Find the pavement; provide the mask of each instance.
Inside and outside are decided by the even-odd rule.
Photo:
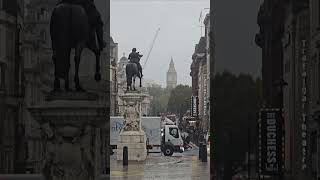
[[[111,169],[111,180],[196,180],[209,179],[210,175],[210,158],[208,155],[208,162],[201,162],[198,157],[199,148],[193,145],[193,147],[191,150],[187,150],[183,153],[174,153],[172,157],[165,156],[159,153],[157,154],[149,154],[147,158],[144,162],[139,162],[129,161],[129,165],[125,167],[122,165],[122,161],[116,161],[116,153],[110,157],[111,161],[110,163]]]

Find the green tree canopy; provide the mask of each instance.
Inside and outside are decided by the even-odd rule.
[[[192,89],[190,86],[184,85],[179,85],[175,87],[177,88],[172,89],[170,95],[167,108],[167,111],[170,112],[178,114],[183,114],[188,110],[190,109],[190,100],[192,93]]]
[[[166,112],[167,108],[167,106],[170,94],[170,91],[165,88],[163,88],[159,86],[151,86],[153,87],[148,87],[148,91],[152,98],[150,106],[150,114],[154,116],[158,116],[160,112],[161,113]]]

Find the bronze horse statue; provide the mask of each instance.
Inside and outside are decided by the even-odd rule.
[[[126,65],[126,71],[127,87],[127,91],[132,90],[130,91],[135,90],[136,90],[135,87],[135,81],[136,77],[139,77],[140,81],[140,87],[142,87],[141,81],[142,77],[138,69],[138,65],[136,63],[130,62]]]
[[[100,66],[100,50],[96,42],[95,29],[94,27],[90,26],[88,16],[85,11],[83,7],[79,5],[67,3],[61,3],[56,6],[53,11],[51,16],[50,27],[50,32],[52,43],[52,48],[53,52],[52,59],[53,59],[55,72],[54,73],[54,91],[61,91],[60,86],[60,79],[64,79],[65,83],[65,90],[70,91],[69,85],[69,81],[70,59],[71,49],[75,49],[75,54],[74,58],[75,64],[75,72],[74,77],[75,87],[76,91],[84,91],[80,84],[79,79],[79,69],[81,54],[84,48],[88,48],[95,54],[96,60],[95,76],[94,77],[96,81],[101,81]]]

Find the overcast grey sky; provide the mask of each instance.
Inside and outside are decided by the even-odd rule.
[[[111,34],[115,41],[119,43],[119,57],[121,57],[123,52],[129,53],[133,46],[146,56],[156,30],[159,26],[161,30],[145,70],[145,75],[155,80],[165,86],[165,75],[169,65],[170,57],[173,56],[178,74],[178,83],[186,84],[190,84],[192,78],[189,76],[191,59],[194,48],[200,37],[199,16],[202,9],[210,6],[209,0],[111,0]],[[257,22],[257,14],[262,0],[211,0],[215,24],[216,54],[215,71],[219,72],[225,69],[235,73],[245,72],[258,76],[261,74],[261,49],[257,47],[254,41],[255,34],[259,29]],[[107,6],[108,1],[104,0],[96,0],[97,6],[100,11],[107,16],[108,12],[103,8]]]
[[[200,12],[205,8],[209,8],[210,4],[209,0],[160,0],[110,0],[111,17],[110,24],[110,33],[114,40],[118,44],[119,58],[121,58],[124,52],[128,56],[134,46],[139,52],[145,56],[141,60],[141,64],[143,65],[157,29],[161,28],[144,71],[145,78],[154,80],[158,83],[165,87],[166,83],[166,73],[169,67],[170,60],[172,55],[174,61],[176,70],[178,75],[178,84],[186,84],[191,85],[190,69],[190,65],[192,61],[191,57],[194,51],[195,44],[197,44],[201,36],[201,30],[199,26],[203,24],[199,22]],[[204,14],[209,11],[203,10]]]
[[[226,69],[234,73],[238,73],[243,72],[252,74],[259,77],[261,73],[261,49],[254,43],[255,35],[259,30],[257,23],[257,16],[259,7],[263,0],[213,0],[212,3],[215,24],[216,48],[216,56],[215,71],[220,72]]]

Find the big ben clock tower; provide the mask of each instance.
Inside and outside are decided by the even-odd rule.
[[[167,72],[167,88],[172,89],[176,87],[177,83],[177,73],[175,69],[174,64],[172,57],[171,56],[171,60],[168,71]]]

